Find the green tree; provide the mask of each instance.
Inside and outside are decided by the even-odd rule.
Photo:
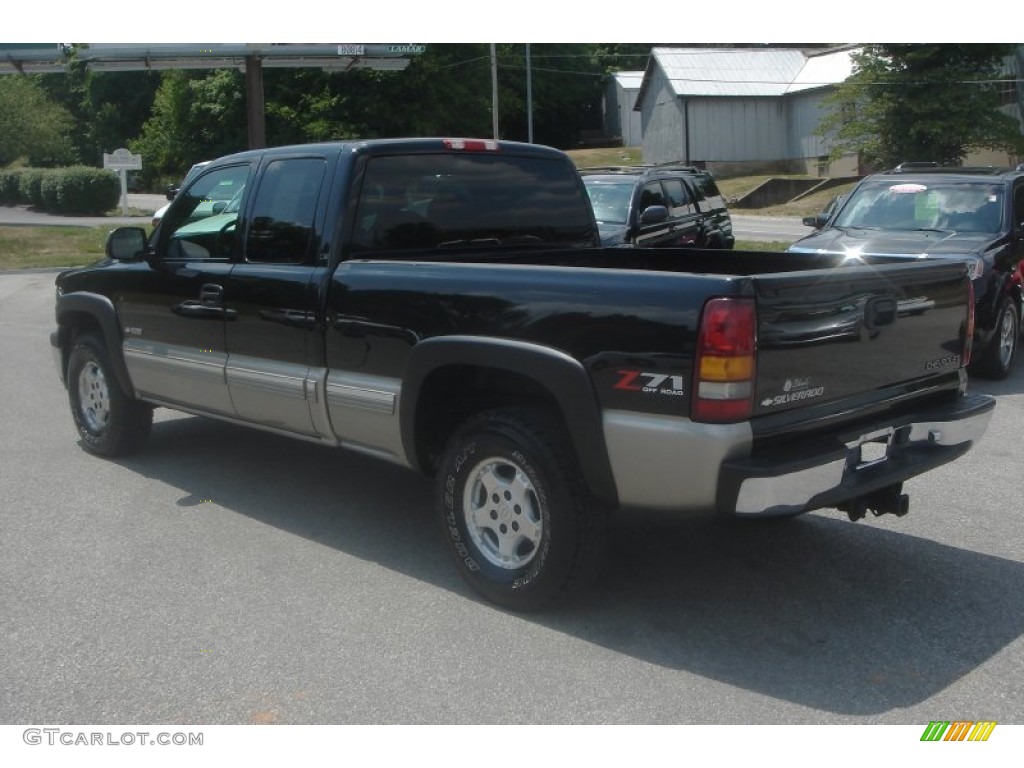
[[[242,150],[247,147],[247,132],[244,76],[236,70],[223,69],[202,73],[179,71],[166,72],[153,100],[152,116],[144,123],[140,137],[128,143],[131,150],[144,156],[143,168],[140,174],[144,182],[153,187],[158,180],[177,180],[193,163]]]
[[[68,137],[73,125],[71,114],[49,98],[36,79],[30,76],[9,75],[0,77],[0,168],[21,159],[35,166],[54,166],[74,161],[74,153]]]
[[[90,165],[101,166],[103,153],[127,146],[129,140],[139,136],[144,122],[150,117],[155,94],[161,82],[161,74],[155,71],[98,72],[90,70],[76,57],[82,45],[74,45],[69,47],[70,53],[66,72],[39,76],[39,82],[53,100],[71,114],[75,124],[71,139],[77,159]]]
[[[933,161],[953,165],[961,163],[970,150],[982,148],[1022,153],[1024,146],[1018,121],[1000,110],[1001,98],[999,84],[1003,59],[1014,52],[1015,45],[991,44],[867,44],[854,57],[854,74],[825,101],[829,111],[819,127],[820,135],[833,139],[833,158],[847,152],[859,152],[862,162],[873,167],[890,167],[903,161]]]
[[[266,71],[265,80],[268,143],[391,136],[492,136],[492,99],[490,46],[485,43],[464,44],[431,44],[401,72],[384,72],[364,68],[343,73],[328,73],[311,69]],[[531,65],[534,141],[566,148],[577,143],[581,130],[601,127],[601,98],[607,73],[619,69],[642,69],[650,50],[644,44],[544,44],[531,46]],[[528,137],[527,90],[525,44],[497,44],[500,138],[525,141]]]

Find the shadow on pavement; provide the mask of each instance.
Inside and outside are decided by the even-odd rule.
[[[771,523],[678,522],[652,513],[615,521],[605,578],[594,590],[567,608],[522,618],[660,667],[678,669],[811,708],[847,715],[870,715],[920,703],[967,675],[1024,633],[1024,565],[859,523],[831,513]],[[187,417],[158,421],[146,451],[120,464],[179,489],[183,508],[211,498],[223,508],[467,597],[470,593],[449,562],[431,511],[431,483],[406,470],[366,457],[199,418]]]

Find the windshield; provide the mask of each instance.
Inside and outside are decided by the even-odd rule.
[[[584,182],[594,210],[595,218],[599,223],[610,224],[626,224],[628,220],[630,203],[634,187],[634,182],[611,181],[596,179],[584,178]]]
[[[888,179],[862,185],[856,189],[832,225],[839,228],[859,228],[908,231],[925,230],[994,234],[1002,230],[1003,192],[1001,185],[978,181],[928,180],[921,182],[909,182]]]

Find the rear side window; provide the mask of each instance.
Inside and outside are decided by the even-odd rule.
[[[268,164],[259,183],[251,214],[251,220],[246,241],[246,260],[250,262],[292,264],[306,262],[312,240],[317,204],[326,169],[326,161],[322,158],[290,158],[272,161]]]
[[[669,198],[671,212],[673,216],[695,213],[696,209],[688,190],[681,180],[677,179],[664,179],[663,184]]]
[[[353,225],[352,250],[357,251],[474,247],[492,245],[541,244],[562,247],[593,245],[594,233],[589,202],[572,165],[558,160],[504,155],[500,153],[467,153],[463,154],[419,154],[399,156],[376,156],[368,158]]]
[[[720,196],[720,192],[715,181],[711,176],[701,174],[696,176],[697,185],[705,197],[715,197]]]

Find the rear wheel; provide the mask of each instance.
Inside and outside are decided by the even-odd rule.
[[[1006,378],[1012,370],[1017,353],[1020,334],[1020,319],[1017,306],[1013,301],[1005,300],[1001,308],[997,320],[993,337],[978,362],[977,372],[986,378],[999,379]]]
[[[450,440],[437,476],[437,505],[446,542],[462,576],[476,590],[493,603],[516,610],[539,610],[567,599],[585,587],[596,574],[602,556],[607,518],[606,509],[591,498],[584,488],[574,459],[561,436],[542,415],[531,411],[504,409],[484,413],[471,419]]]
[[[130,398],[121,388],[111,366],[109,353],[100,337],[91,333],[80,336],[74,343],[69,356],[67,377],[69,401],[76,428],[86,449],[92,453],[104,456],[123,455],[142,446],[149,434],[152,422],[152,408]]]

